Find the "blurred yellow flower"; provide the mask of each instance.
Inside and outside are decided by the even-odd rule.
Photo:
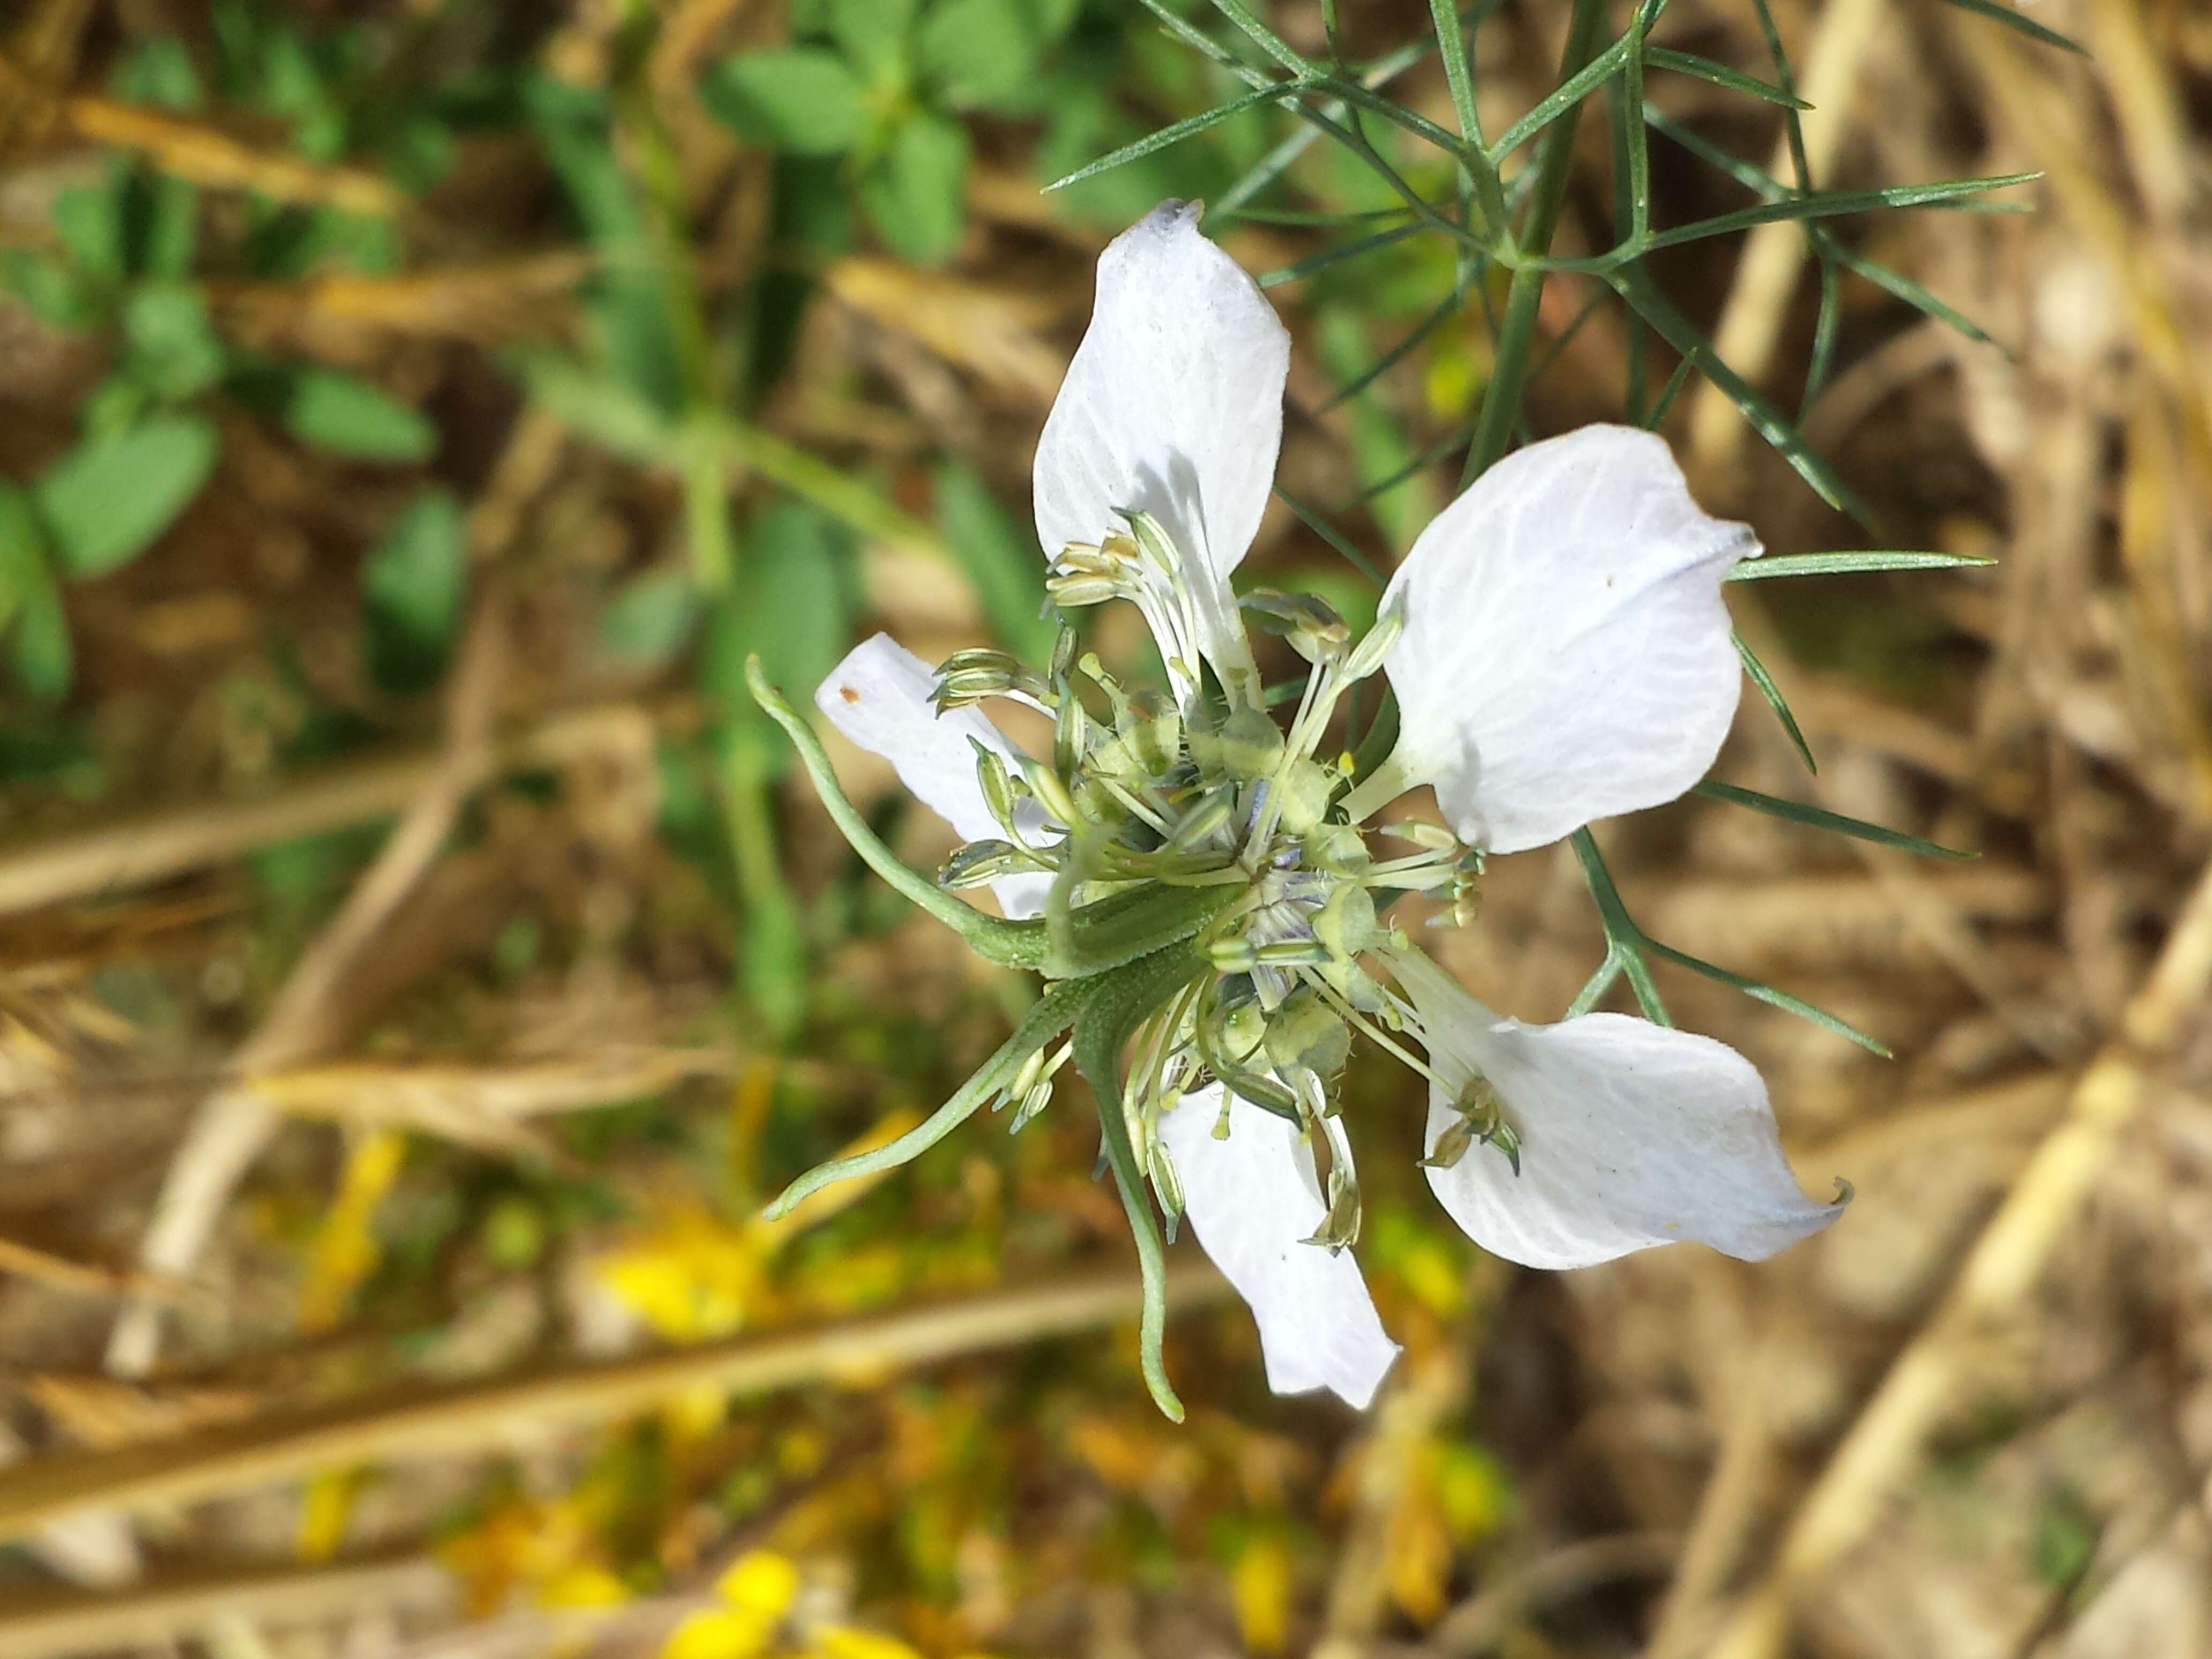
[[[715,1593],[732,1607],[779,1620],[787,1613],[798,1594],[801,1583],[796,1565],[788,1558],[771,1551],[756,1550],[743,1555],[716,1582]]]
[[[1287,1640],[1293,1582],[1291,1559],[1281,1539],[1262,1531],[1248,1538],[1237,1553],[1231,1574],[1231,1597],[1241,1637],[1247,1650],[1258,1655],[1281,1652]]]
[[[798,1569],[787,1558],[769,1551],[752,1551],[741,1557],[716,1582],[714,1591],[723,1605],[693,1613],[677,1626],[662,1650],[661,1659],[753,1659],[768,1650],[795,1600],[800,1585]]]
[[[662,1649],[661,1659],[754,1659],[766,1651],[776,1629],[776,1620],[764,1620],[753,1612],[727,1607],[705,1609],[687,1616],[675,1629]]]
[[[661,1337],[681,1343],[712,1340],[738,1331],[761,1295],[763,1261],[757,1241],[746,1228],[727,1223],[693,1200],[667,1206],[658,1224],[601,1261],[597,1270],[608,1287]]]

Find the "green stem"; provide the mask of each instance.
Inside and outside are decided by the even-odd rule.
[[[1570,840],[1599,912],[1608,942],[1608,956],[1618,960],[1620,970],[1626,975],[1647,1018],[1663,1026],[1673,1024],[1645,959],[1644,952],[1652,944],[1628,913],[1589,827],[1574,831]]]
[[[744,933],[739,945],[743,972],[749,997],[771,1030],[780,1037],[796,1028],[802,1012],[805,996],[804,941],[797,907],[781,873],[769,796],[774,769],[765,750],[766,735],[755,721],[726,726],[720,747],[720,782],[724,824],[742,902]]]
[[[1517,421],[1542,293],[1544,271],[1525,266],[1516,270],[1509,289],[1505,315],[1498,336],[1494,365],[1462,477],[1462,486],[1471,483],[1505,453]],[[1547,256],[1564,204],[1581,105],[1576,104],[1545,130],[1534,163],[1535,180],[1523,224],[1516,240],[1522,257]],[[1575,0],[1559,77],[1562,83],[1577,74],[1597,55],[1605,23],[1605,0]]]
[[[1449,0],[1431,0],[1431,21],[1465,147],[1460,156],[1468,169],[1486,231],[1494,237],[1507,234],[1508,219],[1499,177],[1486,150],[1467,45],[1460,19]]]
[[[746,660],[746,683],[756,701],[792,740],[825,809],[854,851],[888,884],[915,904],[960,933],[971,949],[1000,966],[1036,969],[1042,963],[1046,945],[1044,924],[1035,921],[1009,921],[990,917],[939,887],[932,880],[906,866],[881,840],[840,789],[825,750],[810,726],[768,681],[757,654]]]

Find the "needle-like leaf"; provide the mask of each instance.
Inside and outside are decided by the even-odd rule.
[[[1695,793],[1749,808],[1772,817],[1922,855],[1952,860],[1972,860],[1979,856],[1972,851],[1952,848],[1923,839],[1805,803],[1771,795],[1709,779],[1697,786]]]
[[[1727,580],[1743,581],[1888,571],[1989,567],[1996,562],[1985,556],[1930,550],[1844,550],[1828,552],[1773,556],[1741,562],[1730,568]]]

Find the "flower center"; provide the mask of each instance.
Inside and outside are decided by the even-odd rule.
[[[1419,1029],[1408,1006],[1362,964],[1375,952],[1407,949],[1406,935],[1379,915],[1393,897],[1413,890],[1449,894],[1456,920],[1470,919],[1480,856],[1434,824],[1381,825],[1375,833],[1408,845],[1406,854],[1378,858],[1345,805],[1353,781],[1351,756],[1326,747],[1340,699],[1379,667],[1399,629],[1389,613],[1355,645],[1346,624],[1319,599],[1262,590],[1233,600],[1218,578],[1186,558],[1150,516],[1131,513],[1127,532],[1064,550],[1048,573],[1048,592],[1065,610],[1121,598],[1139,606],[1159,645],[1170,692],[1125,685],[1065,627],[1042,674],[997,651],[963,651],[941,665],[935,699],[942,710],[1000,696],[1024,702],[1054,720],[1049,759],[977,749],[978,779],[1002,836],[963,845],[939,873],[942,884],[962,888],[1025,872],[1053,878],[1048,919],[1125,895],[1142,907],[1145,890],[1226,890],[1196,937],[1193,978],[1139,1030],[1125,1098],[1133,1145],[1172,1210],[1175,1176],[1158,1139],[1158,1115],[1207,1083],[1301,1126],[1324,1170],[1328,1215],[1314,1242],[1340,1249],[1357,1235],[1359,1202],[1348,1147],[1335,1121],[1336,1083],[1356,1030],[1427,1072],[1395,1035]],[[1253,667],[1246,621],[1286,642],[1307,666],[1304,679],[1267,689]],[[1020,1100],[1017,1125],[1043,1105],[1065,1051],[1049,1060],[1041,1050],[1004,1097]],[[1471,1113],[1469,1137],[1487,1139],[1488,1119]]]

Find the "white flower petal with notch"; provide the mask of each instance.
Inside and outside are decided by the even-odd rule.
[[[1392,963],[1430,1038],[1431,1061],[1446,1087],[1432,1086],[1424,1144],[1433,1154],[1439,1137],[1456,1122],[1455,1095],[1477,1072],[1490,1083],[1519,1139],[1520,1173],[1495,1146],[1470,1144],[1451,1168],[1425,1170],[1436,1197],[1470,1238],[1492,1254],[1532,1267],[1587,1267],[1664,1243],[1695,1240],[1739,1259],[1760,1260],[1828,1225],[1843,1207],[1807,1199],[1784,1156],[1765,1085],[1749,1060],[1718,1041],[1621,1015],[1597,1012],[1551,1025],[1530,1025],[1494,1013],[1427,958],[1409,951]]]
[[[1401,710],[1400,742],[1386,772],[1396,787],[1432,783],[1446,819],[1468,844],[1501,854],[1548,844],[1594,820],[1661,804],[1683,794],[1708,771],[1734,719],[1741,679],[1721,585],[1731,566],[1761,550],[1747,526],[1712,519],[1698,507],[1666,443],[1642,429],[1597,424],[1525,447],[1495,465],[1423,532],[1387,590],[1383,606],[1399,606],[1405,629],[1384,660]]]
[[[1071,543],[1093,544],[1124,528],[1123,510],[1142,510],[1157,519],[1181,551],[1206,638],[1199,646],[1217,659],[1221,630],[1236,623],[1226,578],[1250,548],[1270,496],[1279,446],[1290,343],[1287,331],[1249,276],[1198,228],[1199,204],[1169,201],[1115,240],[1099,258],[1093,315],[1046,422],[1036,450],[1033,477],[1036,528],[1048,561]]]
[[[1006,838],[978,781],[974,744],[981,743],[1013,763],[1019,751],[973,706],[939,713],[931,699],[938,676],[930,664],[880,632],[854,647],[816,690],[815,702],[834,726],[854,744],[890,763],[908,791],[945,819],[964,841]],[[1046,872],[1008,876],[990,884],[1004,913],[1019,920],[1042,914],[1052,878]],[[1016,826],[1030,842],[1057,833],[1056,825],[1026,799],[1017,805]]]
[[[1193,1091],[1159,1118],[1158,1135],[1174,1165],[1187,1218],[1204,1250],[1248,1304],[1258,1325],[1269,1385],[1279,1395],[1328,1389],[1357,1409],[1368,1406],[1400,1349],[1385,1334],[1353,1255],[1304,1242],[1320,1227],[1327,1213],[1312,1152],[1293,1124],[1240,1098],[1231,1100],[1227,1138],[1214,1139],[1224,1091],[1218,1084]]]

